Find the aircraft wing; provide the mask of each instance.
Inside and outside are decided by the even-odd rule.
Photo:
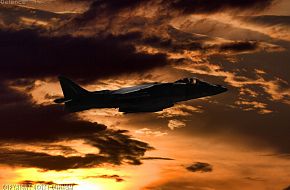
[[[112,94],[128,94],[141,91],[142,90],[150,88],[156,85],[158,85],[158,83],[150,83],[152,84],[147,84],[139,85],[131,87],[123,88],[113,91]]]

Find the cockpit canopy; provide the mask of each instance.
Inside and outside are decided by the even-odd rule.
[[[182,83],[191,84],[195,84],[199,82],[199,80],[195,78],[185,78],[175,81],[175,83]]]

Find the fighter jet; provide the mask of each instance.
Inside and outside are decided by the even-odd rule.
[[[116,90],[88,91],[78,85],[67,78],[60,76],[59,79],[61,87],[63,92],[64,98],[60,98],[53,101],[56,103],[65,103],[65,109],[69,112],[76,112],[96,108],[118,108],[120,112],[127,113],[150,112],[156,112],[173,106],[178,102],[209,96],[216,95],[227,91],[227,88],[220,85],[214,85],[195,78],[185,78],[174,82],[164,83],[157,83],[144,84],[131,87],[123,88]]]

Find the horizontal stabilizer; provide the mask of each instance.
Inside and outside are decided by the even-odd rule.
[[[60,98],[59,99],[55,99],[54,102],[60,104],[61,103],[65,103],[71,101],[72,101],[72,99]]]

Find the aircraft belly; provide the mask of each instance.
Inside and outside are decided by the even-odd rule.
[[[126,101],[127,102],[122,102],[122,104],[120,104],[119,109],[120,112],[130,113],[143,112],[151,112],[160,111],[166,108],[171,107],[175,104],[170,100],[165,98],[143,98],[142,100],[138,99]]]

